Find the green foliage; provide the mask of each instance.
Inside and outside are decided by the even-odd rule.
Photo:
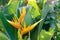
[[[19,4],[18,0],[16,1],[12,1],[10,4],[6,5],[3,9],[5,14],[11,14],[9,15],[14,14],[15,14],[17,10]]]
[[[9,40],[7,36],[1,32],[0,33],[0,40]]]
[[[1,30],[0,35],[0,40],[60,40],[60,0],[58,1],[56,2],[58,3],[54,2],[56,3],[51,3],[51,4],[47,2],[49,1],[45,0],[39,0],[39,2],[36,2],[36,0],[28,0],[28,2],[26,5],[26,0],[6,0],[2,1],[4,0],[0,0],[0,5],[1,3],[0,7],[2,5],[5,5],[5,6],[4,6],[1,8],[0,9],[0,32]],[[26,14],[24,18],[24,20],[22,23],[23,27],[24,26],[24,22],[25,22],[26,22],[26,26],[32,25],[33,24],[41,19],[43,19],[34,29],[30,31],[26,34],[25,33],[22,37],[20,33],[21,30],[19,29],[14,28],[12,25],[7,22],[7,20],[11,20],[9,21],[13,20],[13,16],[14,17],[18,19],[21,15],[22,11],[22,7],[25,7],[26,9]],[[6,1],[7,4],[6,5],[5,4]],[[4,33],[1,33],[2,32]],[[6,37],[6,35],[7,35],[7,36]]]
[[[24,20],[27,24],[27,26],[31,25],[33,21],[31,16],[29,12],[27,12],[27,13]]]
[[[34,18],[40,15],[42,13],[38,12],[40,11],[38,7],[36,2],[35,1],[37,0],[32,0],[30,1],[28,0],[28,5],[32,6],[34,8],[33,14],[33,18]],[[29,9],[32,10],[33,10],[33,9]]]
[[[9,0],[0,0],[0,7],[3,3],[3,5],[7,4]]]
[[[16,40],[17,38],[17,29],[16,29],[12,27],[11,26],[7,21],[5,17],[1,11],[0,14],[0,18],[4,26],[4,27],[9,35],[9,36],[11,39],[12,40]],[[1,15],[1,13],[2,13],[2,14]],[[12,29],[13,29],[13,30],[12,31]],[[15,35],[15,33],[16,33],[16,34]]]

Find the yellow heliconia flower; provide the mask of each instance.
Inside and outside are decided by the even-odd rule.
[[[26,28],[26,23],[24,21],[24,26],[23,28],[22,23],[24,19],[26,13],[26,9],[27,8],[23,7],[21,15],[18,20],[19,21],[11,21],[7,20],[12,26],[18,29],[20,29],[20,32],[22,36],[30,31],[36,27],[38,23],[39,23],[44,19],[42,19],[35,23],[31,25]]]

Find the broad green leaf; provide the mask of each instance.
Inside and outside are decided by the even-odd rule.
[[[60,40],[60,32],[57,32],[57,35],[55,36],[56,38],[54,39],[59,40]]]
[[[5,33],[4,25],[3,24],[0,18],[0,31],[4,32]],[[0,12],[2,12],[2,9],[0,9]]]
[[[39,19],[45,19],[45,18],[50,10],[50,8],[48,4],[44,4],[44,6],[42,10],[41,18]],[[40,32],[42,27],[45,20],[43,20],[39,25],[39,32]]]
[[[40,40],[51,40],[52,37],[54,33],[54,32],[53,28],[52,30],[49,31],[51,32],[48,32],[44,30],[42,30],[39,36],[41,36],[37,39]]]
[[[42,28],[44,21],[45,20],[42,21],[38,24],[40,25],[36,27],[31,34],[31,40],[37,40],[38,35],[39,37],[38,33],[39,35]],[[47,4],[45,5],[44,6],[42,10],[41,18],[39,19],[45,19],[45,18],[47,15],[50,9],[49,10],[49,5]]]
[[[0,33],[0,40],[10,40],[6,35],[1,32]]]
[[[6,5],[4,4],[8,3],[9,0],[0,0],[0,6],[2,5]]]
[[[57,16],[56,17],[57,23],[56,23],[58,31],[60,31],[60,13],[59,15],[60,12],[57,12]]]
[[[30,8],[28,9],[30,10],[28,10],[32,17],[32,18],[36,18],[37,16],[41,16],[37,14],[39,13],[34,9],[36,8],[32,7]]]
[[[2,22],[0,18],[0,31],[4,33],[6,33],[4,28],[4,24],[3,26]]]
[[[7,33],[11,40],[18,40],[18,39],[17,36],[18,38],[17,33],[17,29],[13,28],[7,21],[4,15],[3,16],[3,12],[0,12],[0,18],[2,22]]]
[[[38,35],[38,40],[51,40],[51,39],[53,36],[55,32],[56,28],[56,24],[51,22],[50,26],[51,26],[49,29],[49,31],[42,30],[40,33],[39,37]]]
[[[20,1],[19,6],[20,7],[26,6],[26,0],[18,0]]]
[[[36,26],[30,33],[30,39],[33,40],[37,40],[38,34],[38,26]]]
[[[33,17],[34,18],[40,15],[41,14],[36,2],[36,0],[28,0],[28,5],[32,6],[34,9],[34,13],[31,14],[34,14]],[[33,10],[32,7],[31,10]]]
[[[11,0],[9,1],[10,3],[8,3],[7,5],[3,7],[3,12],[4,12],[4,14],[6,16],[7,19],[12,20],[12,16],[13,16],[13,14],[16,14],[17,13],[17,10],[19,5],[19,1],[18,0],[15,0],[15,1]],[[11,2],[10,1],[11,1]]]
[[[40,9],[44,8],[43,7],[44,0],[39,0],[38,4],[39,8]]]
[[[27,12],[27,14],[25,16],[24,21],[26,22],[27,26],[32,24],[33,22],[32,18],[29,12]]]
[[[58,31],[60,31],[60,24],[58,23],[56,23]]]
[[[4,13],[7,14],[11,14],[9,15],[14,14],[15,14],[17,10],[19,2],[18,0],[12,1],[14,0],[12,0],[10,4],[9,2],[9,5],[6,5],[3,9]]]

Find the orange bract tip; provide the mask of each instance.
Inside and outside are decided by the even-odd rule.
[[[19,22],[20,20],[21,24],[24,19],[24,17],[26,13],[26,7],[23,7],[22,10],[21,16],[19,18]]]
[[[7,20],[13,27],[18,28],[16,29],[22,28],[21,25],[16,22],[11,21]]]

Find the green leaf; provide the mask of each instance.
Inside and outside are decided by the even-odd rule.
[[[56,20],[58,21],[56,23],[58,31],[60,31],[60,13],[59,15],[60,12],[57,12]]]
[[[19,6],[19,1],[17,0],[13,1],[15,0],[10,0],[9,2],[9,6],[8,4],[5,6],[3,8],[4,15],[5,15],[7,19],[12,20],[12,16],[15,16],[12,14],[17,14],[17,10]]]
[[[39,35],[43,25],[44,21],[45,20],[41,21],[37,27],[35,28],[31,34],[31,40],[37,40],[37,38]],[[41,18],[39,19],[45,19],[45,18],[47,15],[50,9],[49,10],[49,5],[47,4],[45,4],[42,10]]]
[[[26,0],[18,0],[20,1],[19,6],[20,7],[26,6]],[[22,1],[22,2],[21,3],[21,1]]]
[[[37,40],[38,34],[38,26],[36,26],[30,33],[30,39],[33,40]]]
[[[0,31],[6,33],[4,28],[4,24],[3,26],[2,22],[0,18]]]
[[[55,32],[56,28],[56,24],[53,22],[52,21],[50,25],[51,27],[50,26],[49,31],[42,30],[39,35],[38,38],[38,40],[51,40],[51,39],[53,36]]]
[[[40,40],[51,40],[52,37],[54,33],[54,30],[53,29],[48,32],[44,30],[42,30],[39,36],[41,36],[37,39]]]
[[[26,22],[27,26],[31,25],[33,22],[32,18],[29,12],[27,12],[27,14],[25,16],[24,21]]]
[[[22,40],[22,37],[20,33],[20,30],[18,30],[18,40]]]
[[[9,0],[0,0],[0,6],[2,5],[6,5],[4,4],[8,3]]]
[[[33,18],[34,18],[40,15],[41,14],[36,2],[36,0],[30,0],[32,1],[28,0],[28,5],[32,6],[33,8],[30,8],[31,12],[33,12],[32,15],[33,13]],[[32,11],[33,9],[34,8],[34,11]]]
[[[44,5],[44,6],[42,10],[41,18],[39,19],[45,19],[45,18],[50,10],[50,8],[48,4],[49,3],[45,4]],[[39,25],[39,32],[40,32],[42,27],[45,20],[43,20]]]
[[[56,39],[55,37],[56,40],[60,40],[60,32],[57,32]]]
[[[0,18],[2,22],[7,33],[11,40],[18,40],[18,39],[17,36],[18,38],[17,33],[17,29],[13,28],[7,21],[4,15],[3,16],[3,12],[0,12]]]
[[[41,10],[43,7],[44,0],[39,0],[38,5]]]
[[[1,32],[0,33],[0,40],[10,40],[6,35]]]
[[[11,14],[9,15],[14,14],[15,14],[19,5],[18,6],[19,2],[18,0],[12,1],[14,0],[12,0],[10,4],[5,6],[3,9],[4,10],[4,14]]]
[[[57,28],[59,32],[60,30],[60,24],[59,23],[55,23],[57,24]]]

